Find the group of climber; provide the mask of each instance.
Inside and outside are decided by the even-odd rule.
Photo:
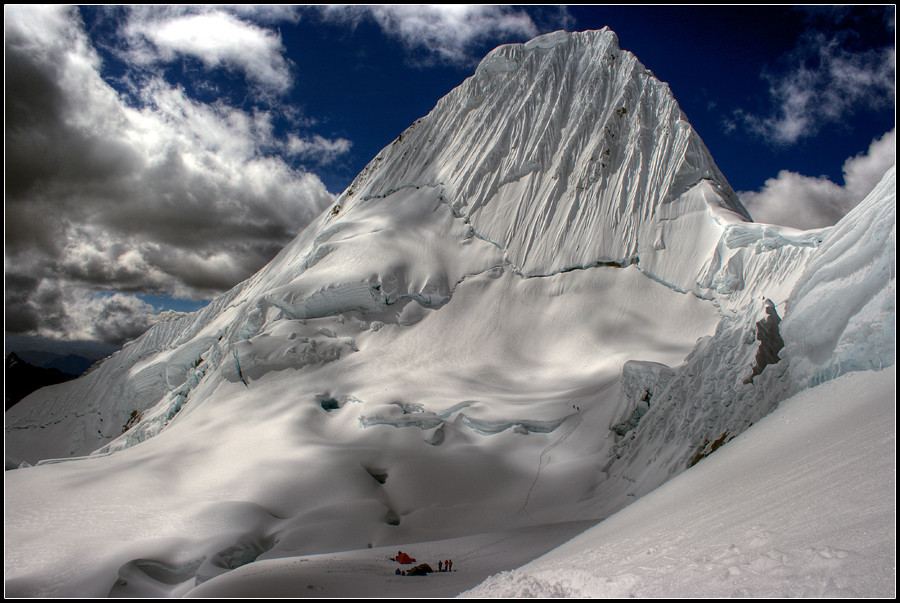
[[[412,576],[425,575],[429,573],[434,573],[433,567],[426,563],[422,563],[405,571],[398,568],[394,571],[396,575]],[[398,551],[397,556],[389,559],[401,564],[412,564],[416,562],[416,559],[401,551]],[[448,572],[452,571],[453,562],[449,559],[438,562],[438,572]]]

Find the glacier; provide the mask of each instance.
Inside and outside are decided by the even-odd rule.
[[[494,49],[469,78],[377,155],[335,202],[255,275],[191,315],[157,325],[82,378],[36,392],[6,412],[6,478],[6,587],[15,596],[181,596],[259,562],[349,551],[394,550],[399,545],[557,527],[557,537],[542,537],[549,547],[634,503],[743,433],[790,397],[854,371],[883,370],[894,364],[896,182],[893,167],[868,197],[833,228],[805,232],[753,222],[668,89],[606,30],[556,34]]]

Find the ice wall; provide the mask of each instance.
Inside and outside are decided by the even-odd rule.
[[[757,249],[750,266],[769,263],[760,256],[789,261],[755,274],[746,261],[722,263],[727,274],[740,275],[740,287],[720,287],[720,291],[735,290],[739,301],[749,292],[776,291],[782,297],[778,304],[762,296],[742,307],[725,296],[718,297],[727,309],[714,335],[701,339],[682,365],[674,368],[670,377],[664,369],[638,370],[644,363],[627,364],[623,376],[619,416],[613,423],[617,438],[605,467],[607,499],[598,499],[598,507],[610,512],[658,487],[755,423],[791,395],[849,372],[881,369],[895,363],[896,191],[895,168],[891,168],[871,193],[830,230],[798,233],[785,229],[791,241],[784,240],[779,228],[760,224],[733,227],[729,234],[758,245],[761,233],[768,232],[769,244]],[[642,391],[647,399],[645,404],[634,400]],[[808,240],[822,240],[821,247],[809,246]],[[732,242],[732,248],[744,249],[746,244]]]
[[[805,268],[787,302],[783,331],[797,387],[803,389],[834,378],[844,373],[861,370],[877,370],[895,363],[896,324],[896,166],[890,168],[869,195],[837,224]]]

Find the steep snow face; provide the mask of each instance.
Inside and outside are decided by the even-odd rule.
[[[797,394],[713,456],[598,525],[515,571],[498,573],[474,589],[462,594],[462,598],[515,598],[520,597],[595,598],[896,597],[896,440],[895,367],[880,371],[855,372]],[[240,587],[238,582],[227,582],[221,592]],[[264,589],[264,575],[254,585]],[[215,596],[211,588],[203,594]]]
[[[630,53],[619,50],[615,33],[606,31],[549,34],[527,43],[499,47],[485,58],[476,73],[378,155],[343,194],[333,210],[324,213],[256,275],[190,319],[157,326],[92,378],[98,389],[73,393],[42,392],[7,418],[11,454],[33,462],[37,457],[86,455],[152,414],[156,427],[142,426],[129,436],[132,441],[159,432],[197,383],[226,360],[229,367],[241,362],[241,354],[228,347],[260,334],[277,319],[308,320],[358,310],[378,321],[379,311],[395,310],[412,299],[425,309],[446,303],[459,281],[490,269],[505,269],[524,276],[544,276],[581,268],[634,266],[668,288],[709,298],[724,292],[733,306],[743,285],[744,248],[762,236],[729,237],[733,228],[742,227],[746,213],[675,102],[667,86],[654,78]],[[320,357],[326,345],[293,357],[307,364],[336,358],[338,348]],[[29,431],[50,426],[57,436],[35,445]],[[280,365],[292,365],[287,354]]]
[[[449,204],[484,238],[504,248],[513,266],[524,275],[548,274],[601,262],[634,263],[674,245],[679,265],[658,272],[658,277],[690,290],[696,275],[680,272],[696,268],[684,259],[683,236],[694,237],[690,247],[705,255],[713,241],[696,241],[712,216],[726,223],[750,219],[675,101],[667,85],[656,79],[632,54],[619,49],[616,34],[606,29],[592,32],[547,34],[525,44],[504,45],[489,53],[469,80],[442,99],[430,114],[416,122],[368,165],[338,202],[351,209],[376,196],[388,194],[400,185],[440,185]]]

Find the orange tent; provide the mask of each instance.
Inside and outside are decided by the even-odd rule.
[[[416,560],[405,553],[400,552],[395,559],[396,562],[403,564],[410,564],[415,562]]]

